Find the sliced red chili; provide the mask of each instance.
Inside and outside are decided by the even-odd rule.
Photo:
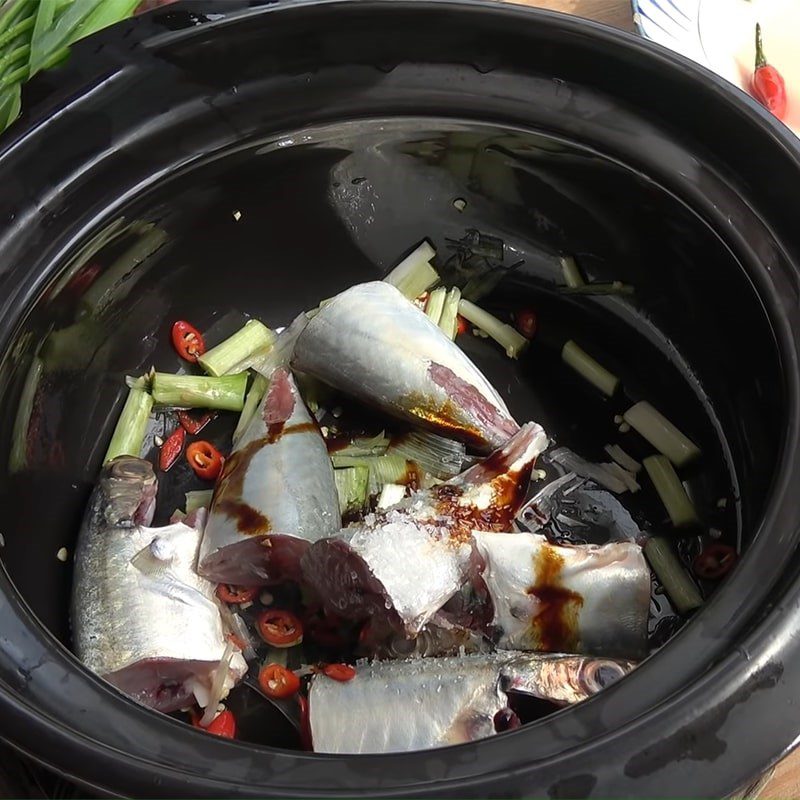
[[[514,316],[516,327],[523,336],[528,339],[532,339],[535,335],[538,327],[537,318],[535,312],[531,309],[526,309],[517,310]]]
[[[257,619],[257,628],[264,641],[273,646],[282,648],[293,646],[302,642],[303,638],[303,627],[300,619],[290,612],[274,609],[268,609],[261,612]]]
[[[356,676],[356,669],[350,665],[342,663],[325,664],[322,670],[323,674],[332,679],[341,682],[347,682],[351,680]]]
[[[217,416],[216,412],[207,412],[198,417],[196,417],[187,411],[178,411],[177,415],[180,425],[185,431],[191,435],[195,435],[202,431],[205,426]]]
[[[296,693],[300,687],[300,679],[295,673],[280,665],[272,663],[262,667],[258,677],[260,688],[269,697],[277,699],[286,698]]]
[[[174,347],[180,356],[186,360],[192,362],[196,362],[199,356],[203,355],[206,351],[205,343],[200,332],[189,323],[180,319],[174,323],[171,334]]]
[[[201,717],[196,711],[192,710],[190,714],[192,725],[209,733],[224,738],[234,738],[236,731],[236,724],[235,717],[231,711],[227,710],[221,711],[207,727],[200,724]]]
[[[469,332],[469,324],[467,320],[461,315],[457,315],[457,334],[460,335]]]
[[[161,447],[159,455],[159,467],[162,471],[166,471],[170,469],[181,455],[184,445],[186,433],[184,429],[179,426],[173,432],[166,440]]]
[[[259,587],[245,587],[222,583],[219,583],[216,589],[217,597],[224,602],[234,604],[252,602],[257,598],[259,591]]]
[[[707,545],[693,561],[693,570],[698,577],[709,580],[716,580],[724,576],[732,569],[738,558],[736,550],[732,547],[723,543],[716,542]]]
[[[224,459],[218,450],[210,443],[204,440],[194,442],[187,447],[186,452],[187,460],[194,471],[200,478],[212,481],[217,479],[221,472],[224,464]]]

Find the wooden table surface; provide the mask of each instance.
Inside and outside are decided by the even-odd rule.
[[[522,4],[575,14],[606,23],[630,31],[634,30],[630,0],[511,0]],[[760,800],[792,800],[792,798],[800,798],[800,748],[778,765],[773,776],[759,796]]]

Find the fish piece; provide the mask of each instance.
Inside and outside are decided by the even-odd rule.
[[[76,655],[91,670],[142,704],[167,712],[189,705],[194,691],[199,699],[208,697],[215,673],[226,650],[225,635],[219,609],[214,599],[215,585],[199,577],[195,570],[201,535],[200,528],[178,523],[159,528],[147,527],[152,520],[157,482],[151,464],[139,458],[122,455],[105,466],[91,498],[78,540],[72,598],[71,621]],[[230,688],[246,671],[245,659],[237,653],[232,656],[226,689]]]
[[[580,544],[588,543],[603,544],[610,541],[642,541],[643,533],[626,508],[608,491],[597,488],[595,484],[570,472],[554,480],[541,489],[519,512],[516,519],[517,525],[533,534],[547,528],[548,538],[562,542]]]
[[[627,541],[601,545],[553,545],[542,535],[526,533],[503,536],[474,532],[473,538],[477,552],[483,561],[482,577],[492,602],[494,639],[498,647],[515,650],[564,651],[627,658],[642,658],[647,652],[647,623],[650,600],[650,572],[639,545]]]
[[[535,423],[528,423],[501,449],[449,481],[415,493],[391,508],[367,515],[363,521],[313,545],[302,559],[304,578],[317,592],[330,612],[349,619],[360,620],[376,615],[389,617],[393,626],[414,637],[462,584],[469,564],[472,530],[507,531],[525,495],[534,461],[548,442],[543,429]]]
[[[498,393],[460,348],[445,335],[424,313],[392,286],[384,282],[371,282],[354,286],[333,298],[309,322],[295,343],[291,367],[316,377],[347,394],[371,405],[376,405],[388,414],[465,442],[484,452],[502,446],[519,428]]]
[[[546,655],[508,651],[451,658],[415,658],[398,661],[381,661],[357,666],[357,675],[349,682],[338,682],[320,674],[314,677],[309,690],[309,720],[313,750],[317,752],[354,754],[415,751],[475,741],[496,734],[498,716],[508,708],[508,692],[527,694],[562,705],[581,701],[624,677],[633,667],[632,663],[570,655]]]
[[[280,366],[274,372],[266,395],[227,461],[215,490],[201,548],[199,572],[213,581],[244,585],[261,585],[299,577],[299,561],[311,542],[332,535],[341,528],[341,519],[332,466],[319,428],[303,402],[291,372]]]

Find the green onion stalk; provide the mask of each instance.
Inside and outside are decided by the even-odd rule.
[[[152,379],[152,398],[157,405],[179,408],[201,408],[242,412],[248,377],[246,372],[218,377],[186,375],[175,375],[156,372]]]

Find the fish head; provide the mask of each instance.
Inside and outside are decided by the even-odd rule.
[[[501,684],[505,691],[522,693],[548,700],[557,704],[570,704],[586,699],[625,677],[635,666],[634,662],[604,658],[595,658],[573,655],[520,653],[511,657],[501,668]]]
[[[138,525],[149,525],[153,518],[157,488],[157,481],[152,465],[147,461],[136,457],[124,455],[116,458],[103,467],[99,482],[100,510],[107,524],[112,527],[134,527]]]

